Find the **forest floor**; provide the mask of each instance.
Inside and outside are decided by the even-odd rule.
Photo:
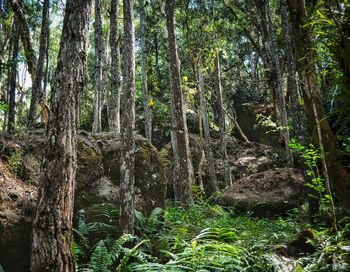
[[[287,216],[266,219],[254,217],[249,213],[240,213],[233,208],[227,209],[215,204],[211,204],[200,196],[193,205],[186,209],[173,203],[168,203],[166,210],[155,209],[147,219],[141,213],[137,213],[137,230],[135,236],[113,236],[113,225],[94,222],[86,224],[82,219],[77,226],[75,252],[81,271],[213,271],[280,271],[284,272],[293,271],[349,271],[350,227],[350,218],[345,216],[339,224],[340,228],[337,234],[331,233],[325,210],[313,218],[314,222],[310,224],[306,207],[292,210]],[[112,219],[116,209],[107,203],[96,206],[96,213],[110,222],[118,222]]]

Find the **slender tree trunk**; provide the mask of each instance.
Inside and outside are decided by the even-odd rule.
[[[9,81],[8,98],[9,96],[8,102],[9,106],[8,113],[7,128],[10,133],[14,130],[15,126],[16,106],[16,93],[17,71],[17,65],[19,49],[19,43],[21,28],[19,23],[17,19],[15,19],[12,28],[12,34],[13,44],[11,60],[12,62],[10,66]]]
[[[286,153],[287,157],[287,161],[290,167],[294,166],[293,165],[293,160],[290,148],[289,147],[290,139],[290,135],[288,125],[288,118],[284,93],[283,86],[283,75],[282,68],[280,63],[277,43],[276,38],[275,28],[273,24],[272,17],[272,12],[271,7],[268,0],[255,0],[257,8],[259,13],[260,25],[265,42],[265,49],[267,53],[269,61],[271,78],[275,96],[277,100],[276,99],[277,108],[276,106],[279,124],[282,126],[282,133],[284,140]]]
[[[135,37],[133,7],[133,0],[123,0],[124,28],[124,68],[124,90],[123,109],[124,115],[122,121],[122,153],[121,176],[121,189],[120,196],[121,200],[120,219],[120,226],[124,233],[134,233],[134,209],[134,185],[135,155],[135,138],[134,134],[135,122],[135,60],[134,41]]]
[[[217,179],[215,167],[215,162],[213,152],[211,147],[211,143],[210,130],[208,112],[207,105],[206,94],[203,75],[202,69],[203,68],[199,67],[198,72],[199,85],[200,103],[202,119],[204,135],[204,145],[205,153],[207,160],[207,167],[209,171],[210,179],[210,186],[211,192],[216,192],[218,188],[217,185]]]
[[[120,49],[120,38],[118,24],[118,0],[111,0],[110,30],[110,37],[111,59],[111,97],[109,119],[109,127],[111,131],[119,133],[120,131],[120,104],[121,86]]]
[[[227,138],[225,120],[225,115],[224,110],[223,99],[221,79],[221,68],[219,56],[219,53],[216,53],[215,62],[215,72],[216,76],[215,95],[217,102],[219,106],[218,113],[220,133],[220,148],[221,158],[223,162],[224,166],[224,172],[225,186],[229,186],[232,185],[232,181],[229,160],[227,153]]]
[[[180,72],[180,63],[177,51],[177,47],[175,31],[175,0],[166,0],[165,8],[168,34],[168,44],[170,60],[171,88],[172,86],[173,100],[173,113],[175,121],[175,131],[177,146],[177,150],[173,150],[174,154],[177,153],[179,161],[179,180],[181,183],[181,203],[188,206],[192,201],[192,193],[191,187],[193,183],[193,171],[190,156],[190,152],[188,134],[184,106],[183,95],[181,87]]]
[[[74,263],[71,251],[72,241],[72,234],[75,176],[77,166],[76,149],[76,134],[78,97],[84,86],[84,72],[86,65],[88,32],[90,19],[90,10],[91,0],[68,0],[66,5],[65,14],[55,78],[53,84],[53,97],[46,141],[46,150],[42,166],[39,188],[39,198],[36,213],[33,220],[33,231],[31,265],[31,271],[42,272],[52,271],[57,272],[74,272]]]
[[[146,36],[145,38],[146,32],[146,27],[145,12],[144,8],[145,5],[144,0],[140,0],[140,14],[141,46],[141,71],[142,83],[143,105],[144,109],[145,129],[145,134],[147,139],[152,140],[152,115],[151,110],[149,105],[149,101],[150,99],[147,87],[147,55]]]
[[[179,163],[178,147],[176,133],[176,122],[174,114],[174,106],[173,97],[171,97],[171,141],[174,159],[173,178],[174,197],[175,201],[180,202],[181,202],[182,183],[179,178],[179,167],[180,161]]]
[[[304,136],[302,122],[302,116],[301,109],[298,102],[299,100],[298,90],[297,73],[297,68],[296,49],[294,45],[293,40],[294,39],[291,27],[291,22],[288,7],[288,0],[280,0],[281,13],[281,17],[283,21],[283,27],[286,57],[288,91],[290,95],[290,103],[291,113],[293,120],[293,126],[295,134],[297,138],[299,143],[304,143]]]
[[[50,0],[44,0],[43,6],[42,19],[42,24],[41,28],[40,41],[39,56],[36,71],[35,79],[32,86],[32,94],[29,112],[28,121],[28,128],[32,128],[35,123],[35,120],[37,112],[37,104],[43,102],[44,98],[44,92],[42,87],[42,83],[44,72],[45,60],[48,53],[48,46],[49,24],[49,18]]]
[[[32,85],[35,81],[36,70],[37,64],[37,60],[36,53],[35,53],[32,41],[31,36],[29,25],[27,20],[25,17],[23,10],[21,6],[21,0],[8,0],[20,25],[21,29],[21,37],[25,55],[28,66],[28,70],[31,76],[32,81]]]
[[[102,67],[104,52],[104,45],[102,28],[101,5],[100,0],[95,0],[95,83],[94,106],[94,114],[92,130],[93,133],[98,133],[102,131],[102,123],[101,125],[102,118],[101,113],[102,115],[103,95],[103,78]]]

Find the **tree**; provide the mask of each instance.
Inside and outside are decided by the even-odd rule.
[[[88,33],[90,18],[91,0],[68,0],[66,6],[55,78],[53,84],[53,97],[46,141],[46,149],[40,178],[39,199],[33,222],[33,232],[31,266],[31,271],[43,272],[48,271],[74,271],[74,263],[71,251],[72,241],[72,230],[75,178],[77,164],[76,147],[76,139],[77,113],[79,96],[84,86],[84,77],[86,62]]]
[[[121,200],[120,213],[120,227],[123,232],[128,233],[134,233],[134,213],[135,209],[134,204],[134,191],[135,149],[135,137],[134,133],[135,123],[135,57],[134,44],[135,36],[133,8],[133,0],[123,0],[124,30],[124,78],[123,85],[124,89],[123,98],[123,109],[124,115],[122,121],[122,146],[121,181],[120,196]]]
[[[209,171],[211,192],[216,192],[218,188],[217,185],[217,179],[215,166],[215,162],[213,152],[211,146],[210,128],[209,121],[207,105],[206,94],[203,74],[201,60],[198,69],[198,79],[199,83],[198,85],[200,97],[200,112],[202,116],[203,129],[204,133],[204,146],[205,154]]]
[[[10,133],[14,130],[15,126],[16,106],[16,93],[17,71],[17,66],[19,50],[19,41],[20,37],[21,29],[20,25],[17,19],[15,19],[12,28],[12,34],[11,41],[12,45],[11,60],[11,64],[9,67],[8,100],[9,107],[7,128]]]
[[[314,45],[311,33],[309,27],[303,27],[308,14],[307,10],[307,6],[301,3],[296,3],[289,1],[289,9],[292,22],[292,29],[296,36],[294,40],[296,44],[298,63],[297,67],[299,76],[302,83],[302,94],[304,102],[305,113],[311,130],[313,143],[322,150],[325,161],[323,164],[325,174],[329,174],[330,181],[333,185],[336,191],[338,196],[343,202],[345,206],[350,207],[350,200],[349,198],[350,192],[349,179],[350,175],[337,156],[340,152],[336,142],[336,139],[332,131],[329,123],[325,115],[325,111],[323,106],[322,99],[317,83],[317,74],[314,61],[315,57],[315,52],[313,51]]]
[[[44,73],[45,60],[48,56],[49,44],[49,18],[50,0],[44,0],[43,6],[42,19],[42,23],[40,37],[40,41],[39,56],[36,69],[36,73],[34,79],[32,87],[32,94],[31,101],[28,118],[28,127],[32,128],[35,122],[36,115],[37,109],[37,104],[41,105],[42,109],[44,107],[43,102],[44,104],[44,96],[45,96],[42,84]]]
[[[120,38],[118,24],[118,0],[111,0],[110,28],[110,37],[111,59],[111,80],[110,84],[111,88],[110,102],[109,123],[109,127],[111,131],[119,133],[120,131],[120,96],[121,84],[120,51]]]
[[[145,5],[143,0],[140,0],[140,14],[141,46],[141,71],[142,83],[143,105],[144,110],[145,128],[145,132],[146,138],[150,140],[151,142],[152,136],[152,115],[151,110],[149,104],[150,100],[147,85],[147,53],[146,36],[146,32],[145,9]]]
[[[102,27],[101,4],[100,0],[95,0],[95,22],[94,27],[95,25],[95,82],[94,105],[94,115],[92,131],[93,133],[97,133],[101,132],[102,128],[101,120],[103,97],[103,84],[102,65],[104,53],[104,45]]]
[[[189,142],[188,135],[185,112],[184,108],[183,95],[181,87],[180,74],[180,63],[177,51],[177,47],[175,31],[175,0],[167,0],[165,5],[167,29],[168,33],[168,46],[170,61],[169,60],[173,105],[173,115],[175,126],[175,131],[177,147],[173,152],[178,157],[179,165],[178,176],[180,184],[181,202],[186,205],[192,202],[192,198],[191,187],[193,183],[193,171],[190,156]]]

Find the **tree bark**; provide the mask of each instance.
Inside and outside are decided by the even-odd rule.
[[[20,37],[21,29],[20,25],[17,19],[15,19],[12,28],[12,45],[13,43],[12,52],[10,70],[9,76],[8,95],[8,101],[9,107],[8,112],[7,129],[9,133],[13,132],[15,128],[16,105],[16,93],[17,71],[17,65],[19,49],[19,41]]]
[[[121,176],[121,189],[120,196],[121,200],[120,217],[120,226],[123,232],[133,234],[135,221],[134,214],[134,190],[135,150],[135,138],[134,134],[135,122],[135,58],[134,43],[135,37],[133,7],[133,0],[123,0],[124,30],[124,82],[124,88],[123,109],[124,115],[122,121],[122,153]]]
[[[37,59],[35,51],[32,42],[30,30],[28,22],[25,16],[19,0],[9,0],[9,2],[14,12],[15,16],[20,24],[21,28],[21,37],[25,55],[28,66],[28,70],[31,76],[32,81],[32,85],[35,81],[36,70],[37,64]]]
[[[120,48],[120,37],[118,25],[118,0],[111,0],[110,30],[110,37],[111,59],[111,97],[109,117],[109,127],[111,131],[118,133],[120,132],[120,101],[121,85]]]
[[[288,124],[288,118],[284,93],[283,86],[283,73],[279,58],[279,56],[276,38],[275,28],[272,21],[272,14],[271,7],[268,0],[255,0],[259,15],[260,25],[265,43],[265,49],[267,53],[269,61],[270,71],[271,78],[274,91],[274,95],[277,99],[276,98],[277,110],[277,114],[279,123],[282,128],[281,132],[283,136],[284,140],[286,153],[287,157],[287,161],[290,167],[294,166],[293,165],[293,158],[289,146],[290,140],[290,136]]]
[[[190,158],[190,154],[188,134],[184,106],[182,88],[181,90],[180,69],[180,63],[178,55],[175,31],[175,0],[167,0],[165,5],[167,29],[168,33],[168,46],[170,61],[171,86],[173,95],[173,113],[175,121],[175,131],[177,146],[177,150],[173,150],[174,154],[177,153],[179,161],[179,180],[181,183],[181,203],[188,206],[192,201],[192,191],[191,187],[193,183],[193,173],[192,164]]]
[[[72,228],[74,199],[75,175],[77,166],[76,149],[76,136],[78,97],[84,87],[84,78],[86,62],[91,0],[68,0],[66,6],[55,78],[53,84],[53,97],[46,141],[46,150],[42,166],[39,188],[39,199],[36,212],[33,221],[33,231],[31,265],[31,271],[42,272],[52,271],[57,272],[67,271],[74,272],[74,263],[71,251],[72,241]]]
[[[215,97],[219,106],[217,115],[218,115],[219,124],[220,132],[220,150],[221,158],[223,162],[224,166],[224,172],[225,186],[231,186],[232,182],[230,166],[228,157],[227,152],[227,138],[225,120],[225,115],[224,110],[223,99],[221,79],[221,68],[219,56],[219,53],[216,53],[215,62],[215,73],[216,77],[215,82],[216,82],[215,87]]]
[[[35,79],[32,86],[32,92],[31,101],[28,118],[28,128],[32,128],[35,122],[37,111],[37,103],[43,103],[44,97],[45,97],[44,92],[42,85],[42,80],[43,80],[45,60],[47,56],[48,52],[48,48],[49,44],[48,45],[49,25],[49,16],[50,0],[44,0],[43,6],[42,19],[42,23],[40,37],[39,57],[36,69]]]
[[[216,192],[218,188],[217,185],[217,179],[215,167],[215,162],[213,152],[211,146],[210,128],[209,121],[207,105],[206,94],[203,75],[202,69],[200,66],[198,70],[198,75],[199,85],[200,103],[202,119],[204,135],[204,146],[207,164],[208,170],[209,168],[210,182],[210,188],[211,192]]]
[[[141,42],[141,71],[142,83],[143,105],[144,109],[145,129],[145,134],[147,139],[152,140],[152,113],[149,105],[150,97],[148,92],[147,83],[147,55],[146,36],[145,38],[146,32],[145,10],[145,5],[144,0],[140,0],[140,22],[141,38],[140,36]]]
[[[95,82],[94,105],[94,116],[92,130],[93,133],[98,133],[102,131],[102,118],[101,113],[102,115],[103,93],[103,80],[102,65],[104,54],[104,45],[102,28],[101,5],[100,0],[95,0],[95,59]]]
[[[288,0],[280,0],[281,16],[283,23],[283,30],[285,46],[286,61],[287,71],[287,78],[288,92],[290,96],[290,106],[293,123],[294,132],[297,138],[300,143],[304,144],[304,138],[301,108],[299,106],[298,84],[297,75],[297,67],[296,50],[295,45],[293,41],[295,37],[293,36],[291,22],[288,7]]]

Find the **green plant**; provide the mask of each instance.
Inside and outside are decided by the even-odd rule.
[[[14,174],[18,175],[21,168],[22,159],[23,155],[22,151],[18,150],[15,150],[9,157],[7,163],[7,164],[11,170]]]
[[[328,194],[326,192],[326,187],[323,179],[318,168],[318,164],[320,159],[322,155],[320,151],[313,146],[315,145],[310,144],[306,147],[297,142],[293,137],[289,145],[291,149],[294,153],[299,155],[303,160],[305,164],[308,168],[306,171],[306,175],[310,178],[306,185],[307,186],[317,193],[317,196],[310,194],[311,197],[315,197],[320,200],[324,203],[328,203],[330,199]]]

